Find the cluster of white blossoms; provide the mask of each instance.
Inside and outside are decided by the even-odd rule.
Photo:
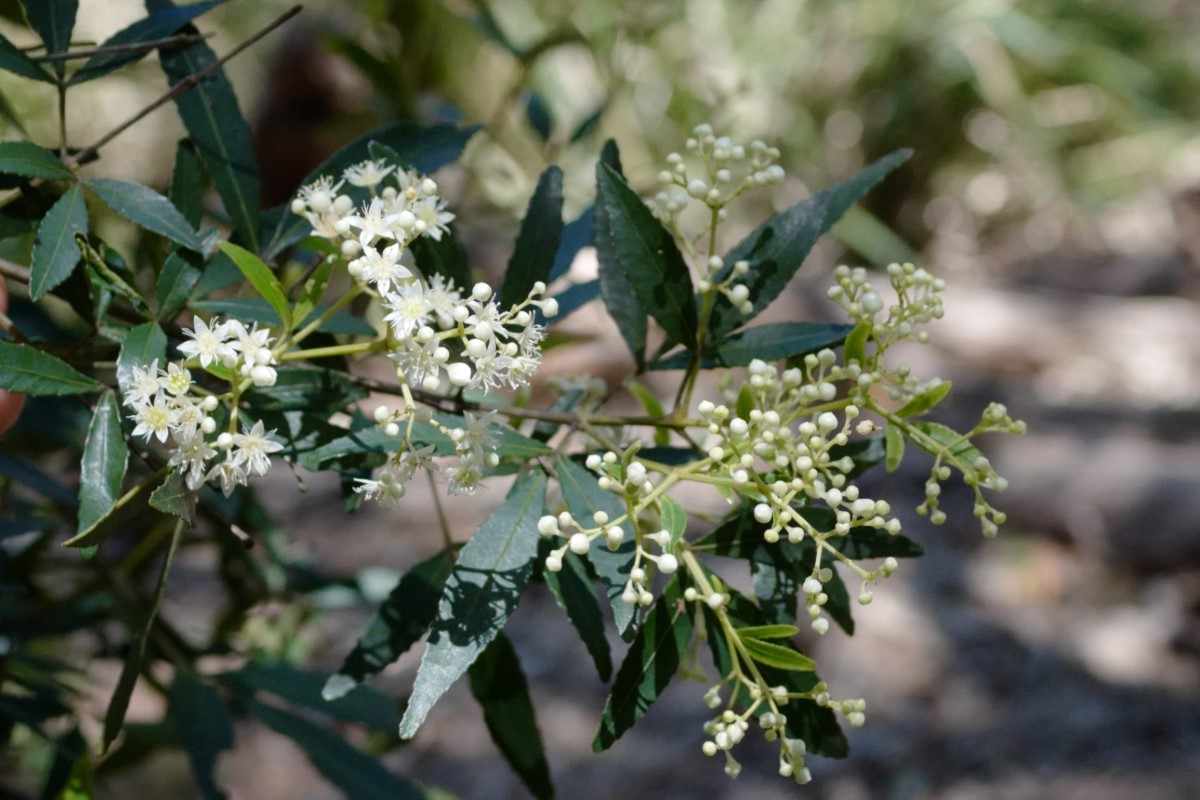
[[[511,308],[500,308],[486,282],[474,285],[468,294],[440,275],[421,276],[415,269],[408,249],[420,235],[440,240],[455,215],[447,211],[434,180],[377,159],[348,167],[339,182],[325,176],[303,188],[292,204],[292,211],[305,217],[318,235],[338,242],[350,274],[379,294],[389,329],[389,353],[402,380],[432,393],[445,385],[489,391],[503,384],[515,389],[527,384],[540,365],[544,326],[537,323],[536,308],[547,318],[558,314],[557,300],[544,298],[545,284],[537,281],[526,299]],[[338,192],[346,185],[368,189],[370,197],[357,207],[349,194]]]
[[[157,359],[148,365],[135,365],[122,385],[123,402],[135,424],[133,435],[165,444],[170,450],[168,465],[180,471],[188,488],[194,491],[206,482],[218,483],[227,497],[237,485],[246,485],[250,476],[264,476],[270,468],[270,456],[284,446],[272,438],[274,431],[266,432],[261,420],[249,426],[243,421],[240,433],[233,425],[236,421],[236,407],[223,408],[220,398],[197,387],[187,364],[197,364],[203,368],[218,366],[231,370],[235,379],[259,386],[271,386],[276,382],[275,361],[268,332],[235,320],[221,321],[215,317],[209,324],[197,317],[179,349],[187,357],[160,370]],[[229,430],[217,434],[218,423],[215,415],[221,408],[231,419]]]
[[[733,141],[727,136],[716,136],[712,125],[702,124],[694,128],[692,136],[685,141],[685,150],[702,166],[699,173],[689,172],[688,162],[682,154],[674,151],[667,156],[667,168],[659,172],[659,181],[665,187],[654,196],[655,206],[663,220],[672,225],[691,199],[699,200],[718,214],[718,219],[724,219],[724,207],[741,194],[754,188],[781,183],[786,173],[776,162],[781,152],[756,139],[747,146]]]

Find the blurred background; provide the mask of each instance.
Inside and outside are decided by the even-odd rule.
[[[979,798],[1194,798],[1200,790],[1200,50],[1200,5],[1186,0],[919,0],[665,0],[658,2],[571,0],[313,0],[300,17],[227,68],[257,137],[266,204],[283,203],[308,171],[349,138],[394,119],[484,124],[461,162],[440,176],[477,270],[498,275],[539,172],[554,162],[566,172],[569,218],[591,202],[594,163],[605,138],[618,140],[629,179],[648,196],[664,159],[702,121],[738,139],[761,138],[781,149],[788,179],[744,203],[725,231],[730,245],[763,218],[901,146],[916,155],[838,225],[767,319],[833,319],[834,308],[822,299],[833,265],[916,260],[947,278],[946,319],[931,330],[932,344],[904,355],[918,372],[954,380],[947,422],[969,428],[988,400],[999,399],[1030,425],[1028,437],[990,442],[992,460],[1012,484],[999,503],[1011,520],[999,540],[981,541],[966,491],[948,491],[946,527],[902,511],[908,533],[928,549],[860,610],[854,639],[833,632],[814,646],[835,694],[868,699],[868,725],[849,734],[853,753],[847,761],[812,760],[815,782],[802,790],[774,776],[774,754],[759,741],[741,746],[745,772],[734,782],[701,755],[704,685],[678,681],[637,728],[604,755],[589,750],[606,689],[578,668],[586,652],[545,591],[529,594],[509,630],[528,674],[555,781],[564,797],[591,798]],[[437,549],[433,509],[417,495],[399,513],[366,508],[347,519],[335,483],[310,478],[304,495],[289,475],[272,474],[277,486],[264,497],[296,550],[335,575],[383,583]],[[467,691],[459,686],[435,709],[420,737],[384,757],[395,772],[466,799],[527,796],[490,741]],[[288,741],[247,724],[217,772],[235,800],[338,797]],[[257,623],[281,653],[332,670],[357,637],[369,611],[327,593],[304,609],[262,608]],[[164,186],[182,128],[168,105],[117,140],[94,171]],[[155,64],[145,64],[79,90],[70,139],[89,142],[164,88]],[[616,382],[632,367],[609,317],[590,307],[563,324],[582,341],[547,358],[546,374],[592,372]],[[205,605],[217,586],[210,554],[195,552],[180,560],[162,611],[185,633],[212,625]],[[196,797],[181,753],[103,776],[97,797]],[[203,19],[220,54],[287,8],[284,0],[233,0]],[[0,75],[0,90],[35,140],[56,142],[53,94]],[[144,14],[134,0],[82,1],[76,38],[99,40]],[[864,488],[903,509],[919,504],[927,465],[916,458],[893,476],[869,478]],[[404,697],[420,654],[409,654],[378,683],[391,697]],[[495,493],[451,506],[463,530],[484,517]],[[121,665],[93,664],[99,714]],[[3,33],[23,44],[30,35],[1,4]],[[595,261],[585,250],[570,276],[585,281]],[[139,695],[130,714],[153,718],[161,710]]]

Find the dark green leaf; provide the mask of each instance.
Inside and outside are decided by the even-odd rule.
[[[828,598],[823,610],[849,635],[853,635],[855,631],[850,595],[837,567],[831,564],[832,575],[830,580],[824,582],[823,589]],[[804,561],[804,576],[811,574],[812,562]]]
[[[506,636],[499,634],[468,669],[471,691],[483,709],[485,722],[494,742],[533,795],[540,800],[554,798],[554,791],[526,680],[516,653]]]
[[[48,54],[57,54],[66,52],[69,48],[78,8],[78,0],[22,0],[30,26],[40,35]],[[63,76],[65,69],[65,62],[60,61],[54,63],[53,67],[58,75]]]
[[[213,775],[220,752],[232,749],[235,743],[233,721],[227,706],[215,689],[202,681],[196,674],[186,670],[178,670],[171,689],[168,716],[176,729],[188,757],[193,775],[205,800],[224,800],[227,796],[216,783]]]
[[[472,284],[466,251],[458,237],[455,228],[451,224],[449,232],[444,232],[438,241],[429,236],[419,237],[410,245],[417,267],[426,278],[438,274],[451,281],[461,289],[469,288]]]
[[[313,449],[302,456],[299,463],[303,468],[314,471],[320,469],[328,462],[345,457],[365,453],[379,453],[396,452],[404,446],[403,436],[388,436],[385,431],[372,427],[353,431]],[[420,447],[430,444],[436,445],[435,455],[448,455],[454,452],[454,443],[446,436],[432,426],[419,424],[413,426],[412,447]]]
[[[883,437],[875,436],[856,438],[843,445],[837,445],[829,449],[829,456],[831,461],[837,461],[849,456],[854,463],[852,469],[845,474],[848,480],[859,476],[883,461],[886,456],[886,446]]]
[[[305,411],[330,414],[340,410],[353,401],[365,398],[369,392],[344,373],[323,368],[286,366],[278,368],[276,383],[269,387],[256,387],[246,392],[244,398],[254,408],[261,411]]]
[[[390,733],[396,729],[399,719],[394,702],[382,693],[367,687],[359,686],[332,699],[323,696],[322,688],[330,678],[329,673],[301,670],[284,663],[251,665],[223,676],[253,689],[268,692],[287,701],[293,705],[306,707],[339,720],[363,724],[377,731]]]
[[[697,313],[690,273],[672,235],[654,216],[641,199],[625,182],[621,174],[602,162],[597,169],[597,207],[603,211],[607,233],[606,254],[622,272],[640,303],[659,323],[669,336],[689,348],[694,347],[697,331]]]
[[[182,246],[199,253],[203,248],[203,243],[198,234],[167,198],[148,188],[139,184],[107,178],[95,178],[87,181],[85,185],[103,202],[118,214],[144,229],[160,234]]]
[[[730,251],[724,258],[725,268],[714,277],[714,283],[726,279],[737,261],[746,260],[751,264],[746,282],[754,308],[750,315],[741,315],[722,294],[713,306],[710,327],[714,340],[719,341],[723,334],[740,326],[759,313],[777,297],[795,274],[818,239],[855,203],[886,176],[909,158],[912,151],[900,150],[880,159],[846,181],[818,192],[784,211],[775,214]]]
[[[0,174],[17,175],[22,177],[57,180],[74,180],[74,173],[67,167],[50,151],[29,141],[9,141],[0,143]]]
[[[665,417],[665,412],[657,395],[649,388],[637,380],[632,378],[625,381],[624,386],[638,401],[648,416],[653,417]],[[654,443],[659,446],[665,446],[669,444],[670,438],[670,430],[666,428],[656,428],[654,436]]]
[[[296,715],[262,703],[250,702],[249,709],[252,714],[278,733],[292,740],[302,749],[319,772],[352,800],[423,800],[424,794],[420,789],[390,773],[379,760],[360,751],[341,738]]]
[[[82,188],[74,183],[53,205],[39,226],[31,258],[30,297],[37,301],[47,292],[65,281],[79,262],[81,254],[75,239],[76,234],[88,232],[87,208]]]
[[[243,298],[232,297],[216,299],[194,300],[189,304],[192,309],[236,317],[245,322],[257,322],[273,327],[281,326],[282,322],[274,308],[264,299],[255,297]],[[377,332],[370,324],[360,317],[354,316],[344,312],[337,312],[325,321],[318,330],[324,333],[359,335],[373,335]],[[318,306],[305,318],[296,323],[295,328],[301,328],[314,321],[327,310],[327,306]],[[194,292],[201,295],[203,289],[199,284]]]
[[[4,36],[0,34],[0,69],[31,79],[54,84],[55,79],[27,55]]]
[[[148,42],[168,37],[193,20],[225,0],[211,0],[182,7],[163,9],[131,24],[102,42],[101,47],[110,47]],[[94,55],[90,58],[71,77],[68,83],[73,85],[98,78],[139,60],[153,50],[146,49]]]
[[[164,263],[156,284],[156,297],[158,305],[158,320],[171,320],[187,302],[201,275],[200,270],[193,266],[178,252],[172,252]]]
[[[131,697],[141,671],[148,639],[159,610],[169,574],[182,535],[183,523],[177,523],[162,564],[151,605],[145,621],[135,640],[131,643],[121,674],[105,715],[101,752],[106,752],[120,732]]]
[[[159,511],[177,517],[185,523],[191,524],[193,517],[196,499],[195,494],[187,490],[182,472],[177,470],[171,472],[160,486],[151,493],[149,500],[150,506]]]
[[[921,415],[935,407],[951,390],[952,385],[951,381],[941,381],[923,393],[912,398],[895,412],[897,416],[904,418]]]
[[[521,226],[511,258],[498,293],[497,302],[503,310],[525,301],[536,281],[548,282],[550,273],[563,231],[562,210],[563,205],[562,170],[556,166],[551,166],[542,173]]]
[[[253,253],[229,242],[222,242],[219,249],[232,260],[263,298],[268,302],[287,328],[291,327],[291,309],[281,283],[269,267]]]
[[[631,634],[636,609],[621,598],[628,582],[634,559],[635,545],[629,523],[624,523],[625,535],[621,547],[612,552],[601,542],[589,551],[588,557],[601,581],[610,600],[618,633],[627,640]],[[571,515],[589,525],[595,511],[604,511],[612,520],[626,513],[623,503],[613,494],[599,488],[596,476],[588,470],[560,455],[555,462],[555,473],[561,486],[563,496]]]
[[[423,126],[407,121],[400,121],[360,136],[344,146],[304,179],[303,184],[307,184],[325,175],[338,181],[346,168],[371,157],[370,144],[375,143],[388,147],[408,166],[419,172],[431,173],[440,167],[457,159],[467,142],[480,126],[461,128],[445,124]],[[272,257],[303,237],[309,226],[306,220],[289,212],[283,216],[267,250],[267,255]]]
[[[218,250],[209,258],[202,271],[202,276],[195,289],[195,296],[204,297],[219,289],[241,284],[244,280],[244,276],[230,258]]]
[[[69,365],[55,357],[26,344],[21,344],[0,340],[0,388],[33,396],[64,395],[74,395],[95,392],[103,388],[102,384],[80,373]]]
[[[798,604],[798,592],[805,576],[777,550],[767,548],[764,544],[750,560],[750,567],[753,592],[759,603],[765,618],[773,622],[782,623],[793,621],[797,618]],[[762,554],[770,552],[775,558],[764,558]]]
[[[900,465],[903,459],[905,446],[905,440],[902,432],[898,426],[888,424],[885,434],[886,446],[886,468],[888,472],[894,472]]]
[[[760,663],[779,669],[789,671],[811,671],[815,669],[815,661],[791,648],[742,636],[742,643],[751,658]]]
[[[454,563],[451,551],[444,551],[412,567],[404,576],[372,617],[365,631],[336,674],[329,678],[323,689],[324,699],[334,700],[344,695],[367,678],[377,674],[396,660],[423,636],[436,616],[444,585]]]
[[[596,667],[601,681],[607,682],[611,676],[612,670],[611,652],[604,630],[603,620],[591,578],[581,557],[569,551],[562,558],[563,569],[556,573],[545,570],[543,576],[546,583],[578,632]]]
[[[170,201],[179,211],[192,227],[198,229],[203,217],[203,196],[205,188],[205,181],[200,161],[194,144],[188,139],[182,139],[177,144],[174,166],[167,196]]]
[[[260,185],[253,139],[250,128],[240,110],[230,82],[221,67],[217,67],[192,88],[174,97],[177,110],[220,197],[234,229],[251,250],[257,251],[259,246]],[[160,52],[160,62],[171,87],[214,64],[218,58],[203,41],[178,48],[165,49]],[[159,7],[170,7],[171,3],[159,3]]]
[[[598,203],[594,206],[594,244],[597,252],[600,292],[607,310],[616,322],[620,333],[626,342],[634,358],[638,373],[644,370],[648,322],[646,309],[641,305],[618,259],[616,244],[613,236],[614,226],[611,216],[604,204]],[[615,142],[610,140],[605,146],[596,168],[598,186],[606,168],[621,171],[620,160]]]
[[[580,250],[593,243],[595,212],[595,206],[589,206],[574,220],[563,227],[553,265],[551,269],[548,282],[556,279],[566,274]]]
[[[334,258],[325,258],[316,268],[301,289],[300,293],[292,312],[294,318],[304,319],[316,309],[318,303],[328,287],[334,264]]]
[[[892,556],[899,558],[918,557],[924,554],[923,548],[916,542],[900,534],[893,534],[867,527],[854,527],[850,534],[830,538],[830,543],[850,559],[881,558]],[[823,507],[809,507],[795,509],[817,529],[823,531],[832,530],[835,524],[834,514],[830,509]],[[812,548],[812,543],[807,538],[801,547]]]
[[[745,366],[755,359],[769,361],[802,356],[828,347],[832,348],[841,344],[851,330],[849,325],[800,322],[787,322],[764,325],[730,335],[716,346],[713,352],[703,360],[702,365],[706,368],[714,366]],[[687,369],[691,359],[689,352],[681,352],[650,366],[653,370],[676,369]]]
[[[80,466],[79,506],[77,532],[83,534],[108,514],[119,497],[128,462],[128,450],[123,435],[119,405],[115,394],[109,390],[101,395],[89,428]]]
[[[608,748],[641,718],[662,693],[680,666],[692,639],[693,625],[691,612],[682,599],[683,590],[677,577],[668,584],[639,629],[617,674],[613,688],[602,715],[601,725],[593,742],[593,750],[599,752]]]
[[[799,633],[799,628],[794,625],[786,624],[770,624],[766,625],[741,627],[736,629],[741,638],[751,638],[768,640],[772,639],[791,638]]]
[[[156,322],[146,322],[131,329],[122,344],[117,364],[117,372],[118,384],[122,387],[130,386],[134,367],[148,368],[157,360],[159,369],[166,368],[167,339],[165,334]]]
[[[688,518],[685,510],[678,502],[664,495],[660,498],[661,508],[661,518],[662,528],[670,533],[670,544],[667,550],[671,552],[681,539],[686,529]]]
[[[56,800],[72,781],[80,767],[80,762],[88,759],[88,744],[76,727],[72,729],[57,739],[52,763],[47,773],[47,777],[40,796],[41,800]],[[87,767],[90,771],[90,760]]]
[[[872,327],[870,323],[858,323],[846,337],[843,352],[843,360],[846,365],[856,360],[860,365],[865,364],[866,344],[871,333]]]
[[[526,116],[531,126],[543,142],[548,141],[553,129],[553,119],[550,109],[538,92],[531,92],[526,103]]]
[[[400,736],[410,738],[415,734],[435,702],[469,667],[500,630],[513,612],[531,574],[538,545],[537,521],[543,510],[546,480],[542,472],[532,472],[518,479],[502,506],[489,516],[462,550],[457,563],[446,582],[437,617],[432,627],[428,644],[420,665],[411,698],[400,727]]]

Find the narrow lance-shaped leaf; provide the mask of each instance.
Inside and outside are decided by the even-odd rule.
[[[88,232],[87,208],[82,188],[75,183],[53,205],[39,225],[31,257],[30,296],[37,301],[46,293],[66,280],[79,262],[81,254],[75,239],[76,234]]]
[[[174,97],[176,108],[221,199],[234,229],[250,249],[257,251],[259,247],[260,183],[251,130],[239,108],[236,96],[223,68],[219,67],[206,75],[195,87]],[[207,44],[201,41],[182,47],[161,50],[160,62],[171,87],[215,64],[218,58]],[[154,0],[153,6],[147,2],[149,11],[164,10],[174,6],[166,0]],[[190,25],[186,30],[195,31]]]
[[[717,344],[702,362],[703,366],[745,366],[755,359],[770,361],[785,358],[797,358],[827,347],[832,348],[841,344],[851,330],[850,325],[801,322],[786,322],[763,325],[733,334]],[[653,364],[651,369],[686,369],[690,363],[690,353],[681,352],[676,355]]]
[[[952,383],[948,381],[941,381],[923,393],[912,398],[895,412],[897,416],[904,418],[921,415],[932,409],[946,397],[952,387]]]
[[[162,512],[176,517],[184,523],[190,525],[193,519],[196,497],[195,493],[187,490],[183,473],[178,470],[173,470],[166,478],[150,495],[149,503],[152,508]]]
[[[170,693],[168,717],[178,731],[180,740],[188,757],[193,774],[205,800],[225,800],[226,795],[216,783],[213,775],[220,752],[234,748],[233,720],[225,703],[216,690],[190,671],[177,671]]]
[[[604,210],[611,257],[622,271],[641,304],[672,338],[690,349],[695,346],[698,322],[693,286],[688,268],[671,234],[653,214],[638,195],[626,184],[621,174],[602,162],[597,169],[597,206]]]
[[[509,639],[500,633],[468,670],[472,693],[483,709],[485,722],[494,742],[533,795],[540,800],[548,800],[555,795],[526,680],[516,653]]]
[[[341,736],[331,733],[299,716],[259,702],[250,702],[249,711],[274,731],[292,740],[303,750],[316,769],[348,797],[357,800],[424,800],[425,795],[419,788],[391,774],[378,759],[362,752],[345,741]]]
[[[123,388],[130,385],[134,366],[147,368],[157,359],[159,368],[166,368],[167,339],[165,334],[157,323],[147,322],[132,328],[126,336],[118,356],[117,369],[118,384]]]
[[[536,282],[548,282],[563,230],[562,210],[563,204],[563,171],[555,165],[544,170],[540,177],[520,229],[511,258],[498,293],[498,303],[503,310],[524,301]]]
[[[74,180],[74,173],[67,167],[50,151],[31,142],[25,141],[0,142],[0,174],[13,175],[29,178],[60,180]]]
[[[101,751],[107,751],[121,730],[130,699],[140,673],[149,635],[155,622],[178,545],[182,537],[183,523],[179,521],[176,525],[164,558],[151,606],[143,626],[131,646],[105,716]]]
[[[552,281],[566,274],[580,250],[592,243],[594,234],[595,206],[589,206],[574,220],[563,227],[548,281]]]
[[[160,234],[182,246],[197,252],[203,250],[203,243],[198,234],[167,198],[151,189],[136,183],[104,178],[87,180],[86,185],[93,194],[118,214],[144,229]]]
[[[194,3],[178,8],[166,8],[134,22],[102,42],[100,47],[108,48],[154,41],[168,37],[193,20],[226,0],[209,0],[205,2]],[[74,85],[98,78],[144,58],[153,48],[96,54],[90,57],[71,77],[67,83]]]
[[[538,545],[537,521],[543,511],[546,479],[540,471],[521,477],[510,491],[503,505],[488,517],[461,552],[457,564],[447,580],[427,648],[423,656],[410,700],[400,727],[400,736],[410,738],[415,734],[435,702],[469,667],[500,630],[513,612],[530,577]]]
[[[598,277],[601,296],[608,312],[616,322],[619,331],[633,355],[638,372],[645,368],[645,356],[648,322],[646,309],[642,306],[617,258],[611,216],[604,204],[598,203],[594,206],[593,236],[598,260]],[[596,168],[598,186],[605,166],[621,172],[621,165],[616,143],[610,140],[605,145]]]
[[[254,254],[238,246],[228,242],[222,242],[220,246],[221,251],[230,257],[254,287],[271,306],[283,322],[285,327],[290,328],[292,316],[290,306],[283,288],[278,279],[268,266]]]
[[[546,571],[542,574],[547,585],[579,634],[595,665],[601,682],[607,682],[612,674],[611,651],[604,631],[604,621],[595,593],[593,583],[580,556],[568,551],[562,559],[563,568],[557,573]],[[547,539],[543,546],[551,544]]]
[[[115,394],[109,390],[101,395],[88,430],[80,467],[79,506],[77,532],[83,533],[105,517],[113,507],[119,497],[128,462],[128,449],[123,436],[119,405]]]
[[[593,742],[593,750],[599,752],[608,748],[641,718],[662,693],[679,668],[691,642],[693,631],[692,613],[682,599],[683,589],[676,577],[668,584],[639,629],[619,670],[612,691],[604,708],[600,727]]]
[[[399,720],[395,701],[372,687],[360,686],[336,699],[330,701],[323,696],[322,688],[330,677],[326,672],[300,669],[283,662],[265,662],[248,665],[234,672],[226,673],[223,677],[255,690],[272,694],[294,705],[308,708],[335,719],[366,725],[373,730],[389,734],[395,730]]]
[[[199,228],[203,215],[203,196],[205,185],[203,170],[194,144],[188,139],[182,139],[177,143],[175,161],[167,195],[170,202],[174,205],[193,228]]]
[[[159,320],[168,320],[174,317],[187,302],[201,275],[200,270],[195,267],[179,252],[173,252],[164,262],[156,284],[156,298],[158,306],[157,316]]]
[[[905,441],[903,434],[898,426],[889,424],[886,429],[885,435],[886,447],[886,468],[888,472],[893,472],[898,469],[904,457]]]
[[[366,679],[377,674],[396,660],[423,636],[436,616],[444,585],[454,563],[453,554],[447,550],[419,563],[407,572],[372,617],[365,631],[336,674],[328,679],[321,694],[327,700],[334,700],[341,697]]]
[[[0,68],[26,78],[49,83],[55,83],[55,79],[27,55],[4,36],[0,34]]]
[[[909,159],[911,150],[899,150],[875,162],[848,180],[818,192],[770,218],[733,248],[724,258],[725,267],[713,278],[714,284],[728,277],[736,262],[744,260],[751,264],[746,281],[754,311],[747,315],[739,313],[724,296],[718,296],[709,319],[714,341],[756,316],[780,294],[798,270],[819,238],[831,228],[847,210],[892,171]]]
[[[751,658],[760,663],[783,670],[792,671],[811,671],[815,669],[815,662],[810,658],[788,647],[748,637],[742,635],[742,643]]]
[[[0,340],[0,388],[33,396],[70,395],[84,394],[98,391],[103,388],[102,384],[82,374],[61,360],[30,345]]]
[[[78,9],[78,0],[22,0],[29,23],[39,35],[45,45],[47,53],[52,55],[66,52],[69,48]],[[63,76],[65,69],[65,62],[59,61],[54,63],[53,68],[59,76]]]
[[[621,546],[615,551],[610,551],[603,541],[597,541],[589,551],[588,558],[604,586],[614,612],[614,619],[619,634],[628,640],[635,617],[635,608],[621,598],[628,582],[634,559],[635,544],[629,522],[623,524],[625,536]],[[625,513],[623,505],[616,496],[599,488],[596,476],[585,468],[560,455],[555,464],[555,473],[561,486],[564,499],[572,515],[586,525],[590,523],[595,512],[604,511],[613,520]]]

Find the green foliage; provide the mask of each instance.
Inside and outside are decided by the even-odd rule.
[[[35,396],[72,395],[93,393],[102,390],[102,384],[82,374],[63,361],[28,344],[19,344],[0,340],[0,388]]]
[[[37,236],[32,255],[30,293],[31,298],[36,300],[65,281],[79,262],[81,253],[75,239],[76,234],[88,232],[87,209],[82,188],[74,183],[55,203],[39,225]]]
[[[84,446],[80,470],[79,507],[77,533],[82,534],[94,526],[112,510],[118,499],[126,471],[129,453],[123,437],[118,400],[112,391],[104,391],[97,403]]]

